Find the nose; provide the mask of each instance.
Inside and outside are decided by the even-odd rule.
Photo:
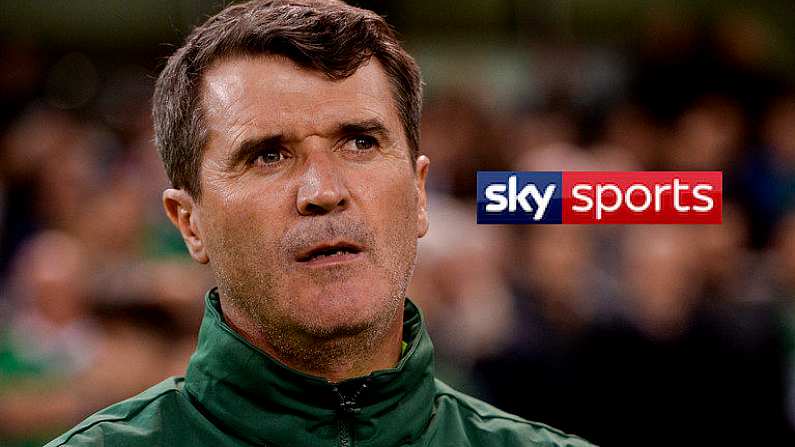
[[[306,159],[306,169],[301,179],[301,183],[298,189],[297,198],[297,207],[299,214],[306,216],[327,214],[338,208],[346,209],[350,202],[350,193],[343,180],[342,174],[332,158],[333,155],[322,153],[313,153]]]

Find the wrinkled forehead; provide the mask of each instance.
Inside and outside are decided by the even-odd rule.
[[[358,68],[350,77],[334,81],[321,72],[304,68],[285,57],[268,55],[258,56],[238,56],[218,61],[208,68],[202,80],[202,99],[210,140],[227,139],[230,144],[251,132],[279,134],[298,139],[315,134],[323,134],[343,122],[373,119],[380,120],[397,135],[403,134],[390,84],[382,65],[376,59],[372,59]]]

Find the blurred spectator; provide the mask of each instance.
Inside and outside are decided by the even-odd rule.
[[[565,430],[582,430],[577,419],[581,413],[572,409],[572,401],[578,400],[579,388],[582,378],[579,366],[578,347],[582,337],[598,316],[609,304],[608,284],[603,283],[604,278],[593,258],[596,248],[593,231],[585,226],[533,228],[523,233],[513,248],[516,255],[511,266],[512,315],[516,321],[510,342],[500,350],[482,358],[475,367],[478,385],[488,400],[500,403],[506,409],[536,420],[542,417],[551,424],[557,424]],[[518,389],[523,397],[518,398]]]
[[[425,104],[422,126],[422,151],[432,159],[434,164],[434,174],[429,179],[430,189],[462,198],[474,196],[476,178],[474,173],[478,170],[500,169],[505,167],[504,158],[514,148],[502,148],[502,144],[507,143],[496,135],[488,116],[470,96],[461,92],[447,92],[435,98],[430,98]]]
[[[737,179],[736,193],[746,208],[750,220],[753,240],[757,247],[766,246],[770,237],[775,231],[777,224],[785,214],[795,208],[795,94],[790,93],[773,102],[765,114],[761,129],[761,146],[748,153],[742,162]]]
[[[745,124],[741,109],[737,103],[725,97],[713,96],[701,98],[686,109],[677,120],[667,147],[662,152],[665,157],[663,167],[670,170],[722,170],[731,175],[730,161],[737,158],[745,137]]]
[[[661,149],[661,140],[665,134],[659,123],[655,121],[648,111],[640,105],[629,102],[623,102],[608,111],[603,128],[601,138],[597,144],[613,152],[618,152],[621,158],[626,160],[625,165],[637,169],[654,169],[660,167],[663,153]]]
[[[606,445],[633,445],[640,436],[655,433],[654,437],[643,442],[647,445],[699,444],[738,445],[755,442],[761,437],[791,442],[793,434],[786,421],[783,382],[783,351],[773,308],[765,303],[716,302],[715,297],[701,295],[709,271],[702,263],[720,263],[729,252],[714,260],[699,256],[702,233],[691,227],[660,227],[628,229],[623,245],[622,280],[626,309],[615,318],[595,325],[585,337],[579,352],[582,397],[587,414],[606,413],[609,419],[622,421],[626,430],[611,429],[591,418],[582,417],[583,433],[592,433],[593,438]]]
[[[417,267],[408,295],[420,305],[426,317],[428,328],[437,349],[439,375],[463,389],[473,390],[470,378],[472,365],[477,358],[499,350],[510,340],[515,326],[508,287],[504,282],[506,239],[499,227],[486,232],[480,230],[475,223],[473,207],[468,207],[452,199],[437,195],[430,198],[431,216],[430,225],[434,227],[419,246]]]
[[[33,239],[21,250],[11,286],[15,296],[17,305],[3,336],[0,376],[5,381],[21,376],[40,375],[70,375],[85,368],[91,361],[97,341],[97,328],[89,313],[87,263],[83,248],[77,240],[59,232],[46,232]]]
[[[186,314],[185,306],[175,310],[151,297],[144,300],[103,302],[93,299],[85,247],[76,239],[63,233],[50,231],[38,235],[23,247],[11,280],[16,307],[0,337],[0,439],[4,439],[4,445],[39,445],[58,432],[82,419],[86,414],[144,389],[165,376],[182,374],[192,347],[195,325],[186,324],[174,315]]]

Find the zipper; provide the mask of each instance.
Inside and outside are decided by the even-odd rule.
[[[338,398],[338,447],[353,447],[354,443],[351,429],[353,416],[359,413],[362,409],[357,406],[357,401],[362,392],[367,389],[367,383],[362,383],[354,392],[346,396],[340,388],[336,386],[332,389]]]
[[[344,417],[339,419],[338,427],[339,431],[338,442],[339,447],[352,447],[352,440],[350,428],[350,423],[347,417]]]

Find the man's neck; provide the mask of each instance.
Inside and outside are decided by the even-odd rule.
[[[221,299],[221,305],[224,321],[235,331],[253,345],[288,367],[309,375],[324,378],[333,384],[352,378],[365,376],[374,371],[392,368],[399,362],[402,348],[403,307],[401,307],[387,329],[377,334],[362,334],[326,339],[317,339],[305,338],[300,340],[292,339],[278,343],[271,340],[248,313],[231,304],[227,300]]]

